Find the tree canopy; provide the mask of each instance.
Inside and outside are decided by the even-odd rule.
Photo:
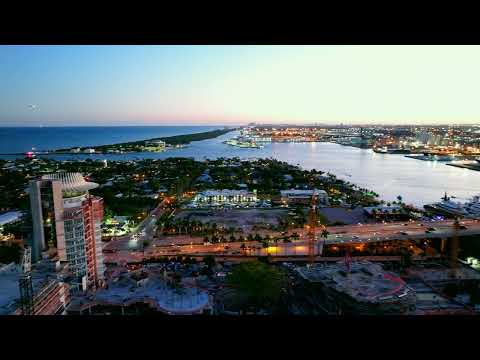
[[[246,296],[248,300],[248,304],[257,309],[269,307],[278,303],[281,295],[282,289],[286,284],[286,276],[283,271],[274,266],[257,261],[238,264],[227,277],[227,283],[242,295]]]

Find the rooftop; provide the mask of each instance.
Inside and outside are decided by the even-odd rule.
[[[405,283],[401,278],[383,270],[381,265],[372,263],[367,261],[354,261],[351,265],[350,273],[342,262],[331,265],[323,265],[317,264],[297,269],[298,273],[305,279],[310,282],[317,283],[321,283],[338,291],[346,294],[359,301],[375,303],[392,301],[400,299],[413,292]]]
[[[2,214],[0,214],[0,226],[19,220],[22,216],[22,213],[18,211],[12,211]]]
[[[53,180],[62,182],[62,190],[65,192],[82,192],[90,190],[98,187],[98,184],[93,182],[86,182],[82,174],[78,173],[58,172],[60,173],[55,173],[42,176],[42,180]]]
[[[284,196],[299,196],[306,195],[311,196],[314,191],[317,194],[326,194],[326,191],[317,189],[290,189],[288,190],[281,190],[281,195]]]
[[[16,303],[20,298],[19,283],[20,275],[21,275],[19,266],[14,263],[6,265],[0,265],[0,315],[5,315],[12,314],[17,308]],[[55,268],[55,263],[51,261],[41,261],[34,265],[34,268],[31,274],[34,294],[38,291],[51,280],[57,278],[57,274]]]
[[[222,190],[206,190],[199,193],[200,195],[207,196],[227,196],[246,195],[251,195],[255,193],[245,190],[234,190],[224,189]]]
[[[108,289],[102,289],[96,292],[94,302],[98,303],[114,305],[127,305],[139,302],[145,302],[152,303],[158,310],[172,314],[188,314],[195,313],[200,311],[209,305],[209,296],[207,292],[194,287],[189,287],[185,286],[182,290],[178,292],[168,286],[161,276],[155,273],[149,272],[148,277],[138,281],[131,278],[131,274],[122,274],[116,281],[109,283]]]

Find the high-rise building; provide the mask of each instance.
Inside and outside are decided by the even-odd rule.
[[[72,283],[74,290],[81,287],[84,289],[101,284],[104,279],[104,267],[101,238],[101,224],[103,217],[103,199],[89,194],[89,190],[96,188],[98,184],[86,181],[80,173],[57,173],[44,176],[40,179],[31,181],[29,186],[31,210],[33,223],[32,261],[37,261],[41,258],[42,252],[49,248],[56,247],[60,262],[67,263],[69,272],[74,279]]]

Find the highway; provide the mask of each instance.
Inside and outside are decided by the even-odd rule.
[[[280,241],[266,248],[262,247],[261,243],[255,242],[239,242],[212,244],[199,244],[199,237],[191,238],[191,244],[187,244],[189,238],[183,235],[179,240],[179,244],[150,246],[144,251],[121,250],[117,246],[118,252],[105,254],[106,261],[111,262],[126,261],[139,261],[144,257],[159,257],[163,256],[190,255],[202,256],[210,254],[240,256],[263,256],[268,254],[274,256],[308,256],[308,238],[306,229],[294,229],[301,236],[297,241],[285,243]],[[325,240],[320,236],[321,230],[317,228],[316,237],[316,254],[321,254],[323,244],[330,245],[343,245],[347,244],[356,246],[364,243],[400,240],[419,240],[431,238],[448,238],[454,235],[453,220],[447,220],[439,222],[402,222],[348,225],[340,226],[333,226],[328,228],[329,234]],[[474,220],[465,220],[460,223],[467,228],[458,230],[458,235],[463,236],[480,234],[480,221]],[[242,249],[242,243],[246,248]]]

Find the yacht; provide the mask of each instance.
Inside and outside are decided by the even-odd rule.
[[[430,204],[424,206],[425,209],[436,213],[453,216],[468,216],[469,214],[464,204],[450,200],[446,193],[441,202]]]
[[[471,217],[476,218],[480,218],[480,195],[477,195],[473,197],[471,201],[465,204],[466,209],[469,213]]]

